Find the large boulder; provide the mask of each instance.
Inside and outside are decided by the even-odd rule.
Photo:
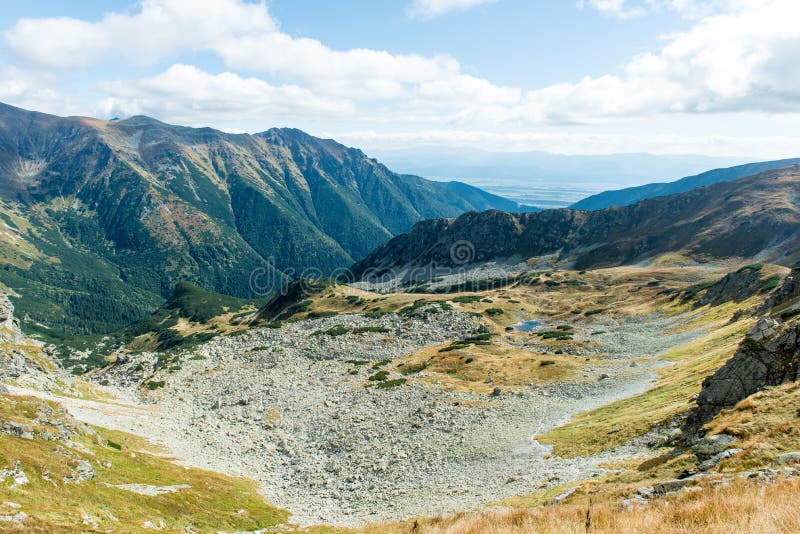
[[[0,342],[12,343],[16,343],[22,340],[24,336],[21,331],[18,319],[14,318],[14,307],[7,295],[0,293]]]
[[[730,408],[743,399],[769,386],[775,386],[800,379],[800,324],[782,325],[770,318],[764,317],[749,331],[733,357],[710,377],[705,380],[697,401],[697,406],[688,417],[684,431],[688,437],[696,436],[702,426],[723,409]]]
[[[761,310],[764,312],[800,297],[800,268],[795,268],[785,277],[782,283],[770,296],[765,302]]]

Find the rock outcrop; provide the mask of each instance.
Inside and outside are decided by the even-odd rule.
[[[43,346],[41,342],[27,338],[20,328],[18,319],[14,318],[14,306],[5,294],[0,293],[0,394],[7,394],[7,388],[2,384],[7,381],[13,381],[20,385],[37,389],[49,390],[54,388],[59,379],[65,384],[69,382],[69,377],[62,376],[62,369],[49,348]]]
[[[723,409],[730,408],[743,399],[769,386],[775,386],[800,379],[800,323],[784,325],[769,317],[762,317],[747,333],[733,357],[721,368],[704,381],[702,390],[697,399],[697,406],[686,421],[685,433],[689,436],[696,436],[702,426]]]
[[[14,317],[14,307],[7,295],[0,293],[0,342],[11,343],[18,343],[25,337],[21,331],[18,319]]]
[[[773,313],[786,317],[796,315],[798,310],[798,303],[791,301],[796,301],[800,295],[800,268],[794,268],[784,279],[781,285],[776,289],[772,293],[759,310],[760,313],[767,313],[774,309]]]
[[[709,287],[697,301],[697,306],[710,305],[714,306],[730,301],[741,302],[756,294],[760,291],[764,284],[761,278],[761,265],[754,265],[752,266],[747,266],[727,274],[718,281]]]

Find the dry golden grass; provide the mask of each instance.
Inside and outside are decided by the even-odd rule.
[[[418,350],[408,356],[395,361],[396,368],[410,379],[420,380],[427,383],[438,383],[439,387],[453,390],[489,393],[496,387],[512,389],[520,388],[533,384],[539,384],[574,379],[586,365],[602,366],[604,362],[595,358],[586,362],[584,358],[549,354],[501,345],[491,345],[471,345],[457,350],[438,352],[449,345],[439,345]],[[491,384],[486,383],[487,378],[493,379]]]
[[[741,439],[736,446],[745,449],[743,453],[729,460],[725,465],[731,469],[756,467],[771,463],[779,453],[800,450],[800,383],[795,382],[760,392],[741,401],[732,409],[723,411],[705,427],[708,432],[713,434],[725,432]]]
[[[644,506],[626,509],[613,502],[602,502],[591,506],[588,498],[562,504],[531,509],[503,509],[461,514],[445,518],[415,520],[393,525],[384,525],[362,529],[364,533],[476,534],[570,534],[582,532],[594,533],[635,534],[681,533],[690,534],[779,534],[800,532],[800,516],[797,512],[797,503],[800,496],[800,479],[787,479],[772,485],[762,485],[749,481],[736,481],[727,485],[703,487],[697,491],[681,493],[671,497],[657,500]]]

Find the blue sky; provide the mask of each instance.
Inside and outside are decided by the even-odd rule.
[[[294,126],[364,148],[425,145],[478,146],[492,150],[544,150],[569,153],[608,153],[636,151],[765,157],[796,156],[800,151],[800,27],[800,3],[793,0],[405,0],[364,1],[276,0],[261,2],[243,0],[35,1],[6,5],[0,15],[0,101],[57,114],[79,114],[106,118],[144,113],[169,122],[237,131],[258,131],[274,126]]]

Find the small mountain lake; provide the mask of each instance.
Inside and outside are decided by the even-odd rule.
[[[530,332],[543,324],[542,321],[536,320],[528,320],[512,325],[514,329],[519,331]]]

